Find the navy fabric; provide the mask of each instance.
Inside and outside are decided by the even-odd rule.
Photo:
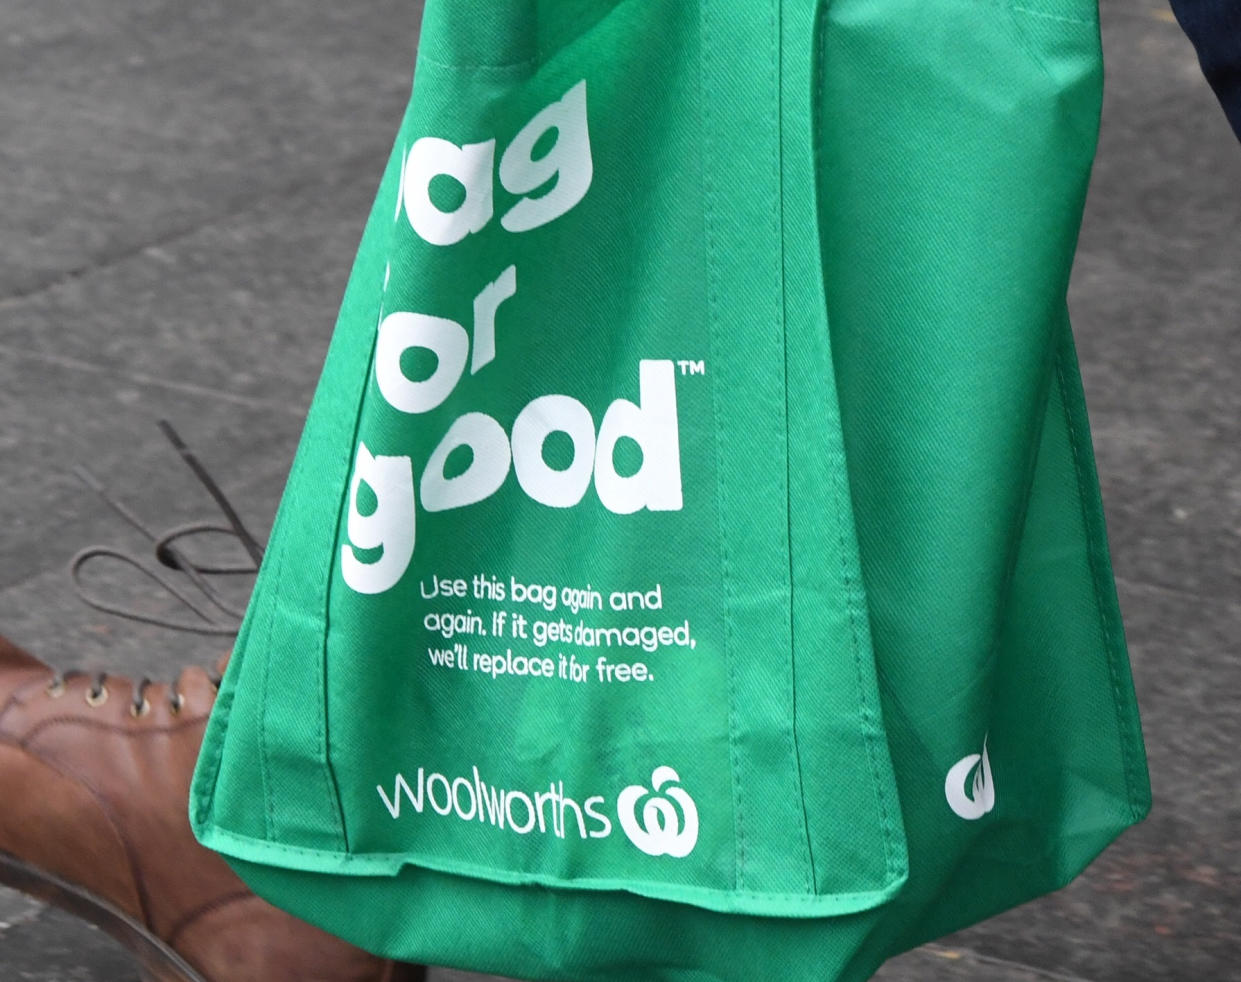
[[[1241,139],[1241,0],[1171,0],[1171,5],[1180,24],[1196,48],[1203,71],[1219,99],[1234,130]]]

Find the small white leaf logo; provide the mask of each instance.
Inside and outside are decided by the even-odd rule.
[[[945,792],[948,803],[954,813],[963,819],[972,820],[980,819],[995,807],[995,794],[992,772],[985,738],[981,755],[972,753],[956,763],[948,773],[945,784]],[[973,771],[971,792],[967,793],[965,787]]]
[[[633,785],[625,788],[617,798],[618,819],[625,833],[637,848],[651,856],[669,855],[675,858],[683,858],[691,852],[696,844],[699,830],[698,812],[695,803],[686,791],[679,787],[669,787],[659,795],[665,784],[680,783],[679,775],[669,766],[660,766],[653,771],[651,779],[653,791],[641,785]],[[638,821],[637,806],[643,797],[642,820]]]

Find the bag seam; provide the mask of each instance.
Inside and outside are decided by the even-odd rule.
[[[540,60],[536,57],[517,62],[499,64],[477,63],[458,63],[446,62],[422,55],[418,56],[417,65],[430,67],[434,69],[449,72],[465,72],[487,74],[500,76],[520,73],[536,67],[540,64]]]
[[[890,881],[908,874],[903,863],[899,862],[893,842],[893,825],[874,748],[875,721],[868,703],[861,655],[856,592],[848,567],[846,550],[844,498],[846,493],[842,480],[842,473],[847,465],[844,455],[843,428],[841,424],[837,466],[833,468],[832,495],[838,530],[838,551],[841,569],[841,582],[850,630],[851,649],[856,673],[859,717],[864,727],[863,736],[872,778],[872,788],[880,815],[883,842],[885,875]],[[828,18],[831,0],[824,0],[820,5],[815,67],[816,91],[820,89],[825,76]],[[822,167],[824,126],[822,101],[814,107],[814,125],[815,194],[817,198]],[[824,300],[826,318],[826,288]]]
[[[738,749],[737,720],[737,689],[735,649],[735,586],[732,574],[732,558],[728,539],[725,533],[728,503],[724,477],[719,468],[727,458],[727,442],[723,433],[720,387],[712,385],[712,406],[717,460],[715,490],[721,574],[724,585],[724,648],[728,669],[728,716],[730,767],[732,782],[736,847],[733,877],[734,889],[741,889],[745,859],[745,830]],[[708,92],[711,33],[708,0],[702,0],[700,15],[701,34],[699,95],[703,137],[703,198],[708,324],[713,361],[720,353],[717,329],[719,318],[719,291],[718,244],[715,233],[716,220],[713,207],[717,191],[713,178],[714,142],[712,138],[714,121]]]
[[[793,797],[801,806],[802,827],[799,845],[802,854],[803,888],[805,893],[814,895],[816,882],[800,750],[797,735],[796,655],[797,651],[793,567],[792,465],[790,452],[789,369],[787,272],[785,234],[783,128],[784,94],[782,71],[783,45],[780,0],[770,0],[768,29],[771,38],[769,84],[775,133],[771,148],[772,182],[776,191],[772,196],[772,235],[779,249],[780,289],[773,294],[774,326],[782,346],[784,385],[782,438],[785,467],[785,527],[789,601],[787,611],[789,645],[787,660],[785,701],[790,713],[786,735],[789,755],[793,764]]]
[[[1033,9],[1015,4],[1011,4],[1011,9],[1031,16],[1062,23],[1067,23],[1085,27],[1095,27],[1095,21],[1088,18],[1078,18],[1059,15]]]
[[[1079,505],[1086,534],[1085,550],[1092,583],[1098,628],[1105,650],[1113,696],[1113,707],[1118,724],[1117,733],[1131,816],[1137,817],[1139,812],[1134,803],[1137,799],[1134,764],[1126,730],[1132,730],[1132,723],[1126,711],[1127,701],[1123,697],[1117,658],[1118,650],[1112,630],[1112,624],[1103,600],[1102,573],[1099,567],[1097,543],[1099,529],[1088,508],[1088,490],[1083,471],[1084,466],[1079,444],[1081,439],[1068,395],[1063,367],[1063,347],[1065,340],[1063,332],[1056,358],[1056,371],[1066,423],[1078,492]]]
[[[333,876],[397,876],[399,870],[352,872],[349,867],[397,863],[401,866],[478,880],[483,883],[505,886],[539,884],[574,895],[587,895],[604,891],[646,896],[679,894],[684,897],[729,897],[741,900],[762,900],[802,905],[847,908],[833,913],[795,914],[783,915],[800,919],[807,917],[836,917],[872,909],[892,894],[891,884],[877,889],[825,894],[813,894],[703,887],[658,880],[618,880],[616,886],[608,879],[581,879],[574,881],[539,873],[533,874],[467,863],[439,862],[438,857],[399,852],[387,853],[369,853],[359,856],[257,839],[223,829],[214,829],[211,835],[211,848],[242,862],[277,866],[241,852],[256,848],[265,853],[312,860],[329,860],[316,870],[303,864],[277,868]]]
[[[376,353],[378,326],[386,314],[395,231],[400,222],[401,212],[398,203],[382,254],[385,279],[380,294],[378,315],[366,361],[365,379],[360,387],[355,407],[349,450],[350,461],[337,503],[323,595],[322,688],[322,706],[323,722],[319,747],[324,762],[323,777],[333,801],[337,827],[346,855],[350,850],[344,805],[334,767],[331,761],[329,727],[328,644],[336,566],[345,514],[352,485],[352,471],[360,437],[362,416],[365,410]],[[397,180],[399,202],[406,164],[406,142],[402,139]]]
[[[273,656],[272,641],[274,626],[276,598],[280,597],[285,551],[281,542],[276,556],[273,595],[269,597],[263,620],[263,640],[262,710],[259,715],[259,748],[260,776],[264,806],[263,810],[265,837],[270,840],[274,838],[275,820],[275,799],[271,786],[267,731],[268,713],[271,702],[269,698],[270,668]]]

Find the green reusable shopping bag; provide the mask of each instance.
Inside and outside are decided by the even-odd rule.
[[[361,246],[256,590],[205,739],[189,806],[195,831],[266,898],[358,944],[392,957],[535,978],[579,980],[865,979],[889,955],[1062,885],[1149,806],[1146,770],[1064,303],[1099,118],[1098,26],[1091,0],[571,0],[427,0],[411,101]]]

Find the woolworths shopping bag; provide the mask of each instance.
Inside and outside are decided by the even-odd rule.
[[[190,809],[196,831],[267,898],[359,944],[393,957],[536,978],[583,980],[864,979],[889,954],[1062,885],[1147,807],[1146,775],[1064,299],[1098,121],[1100,75],[1096,18],[1088,0],[982,4],[976,0],[503,0],[428,0],[412,99],[368,225],[258,585],[204,743]]]

